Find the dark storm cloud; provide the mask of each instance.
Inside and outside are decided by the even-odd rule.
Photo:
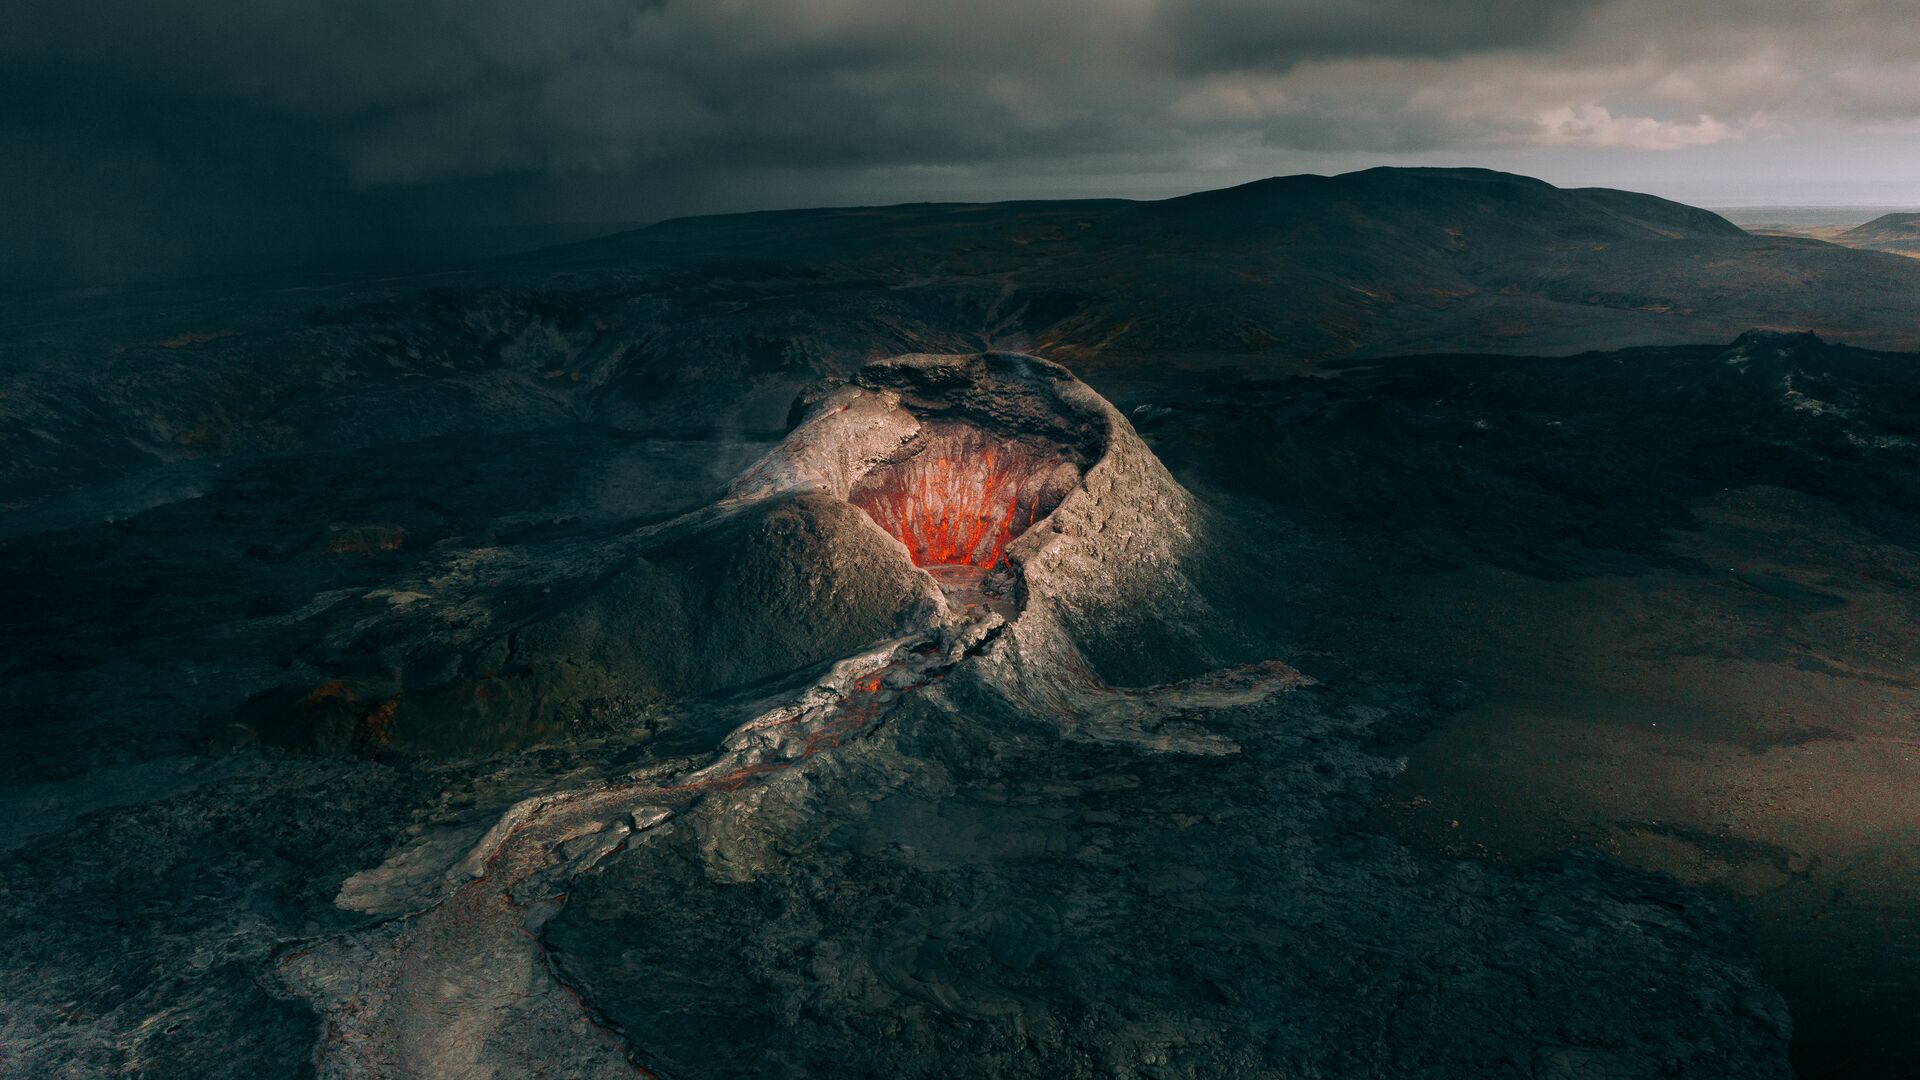
[[[1135,131],[1140,90],[1166,90],[1165,77],[1338,56],[1435,55],[1536,42],[1565,29],[1576,3],[1377,0],[1370,4],[1276,3],[978,3],[940,8],[913,4],[594,0],[423,3],[178,0],[99,7],[30,0],[0,45],[10,122],[28,128],[95,131],[107,141],[140,143],[158,156],[279,166],[312,153],[348,178],[370,184],[529,169],[594,169],[673,161],[688,167],[748,163],[811,164],[965,160],[1022,155],[1038,149],[1036,131],[1073,149]]]
[[[1364,4],[1278,4],[1255,0],[1173,0],[1160,8],[1156,21],[1166,33],[1176,61],[1184,70],[1284,67],[1304,59],[1359,56],[1440,57],[1490,49],[1534,46],[1559,38],[1573,28],[1581,14],[1601,6],[1603,0],[1380,0]]]
[[[1410,153],[1527,145],[1658,149],[1700,145],[1815,121],[1907,122],[1916,114],[1914,66],[1886,43],[1900,5],[1859,2],[1809,17],[1807,5],[1758,0],[1684,8],[1648,0],[982,0],[957,5],[880,0],[254,0],[127,0],[97,4],[16,0],[0,40],[0,229],[11,266],[169,272],[282,249],[288,257],[408,242],[409,230],[545,217],[655,217],[692,210],[1052,189],[1074,175],[1095,195],[1101,177],[1165,176],[1164,187],[1230,181],[1284,153]]]

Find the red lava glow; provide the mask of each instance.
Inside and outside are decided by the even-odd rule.
[[[990,444],[978,433],[940,439],[921,454],[872,477],[851,495],[851,500],[906,546],[915,565],[968,565],[990,568],[1003,562],[1006,545],[1044,513],[1039,506],[1044,494],[1036,480],[1051,463],[1016,443]]]

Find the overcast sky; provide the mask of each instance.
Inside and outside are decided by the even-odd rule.
[[[645,220],[702,211],[933,199],[1168,195],[1283,173],[1341,171],[1378,164],[1475,164],[1527,173],[1564,185],[1616,185],[1709,205],[1782,203],[1920,205],[1920,50],[1912,46],[1915,0],[494,0],[12,0],[0,45],[0,278],[142,277],[345,256],[385,241],[403,249],[435,233],[537,221]]]

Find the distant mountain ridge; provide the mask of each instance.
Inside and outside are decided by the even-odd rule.
[[[1335,209],[1359,222],[1402,225],[1481,222],[1506,227],[1515,238],[1556,227],[1576,229],[1575,235],[1560,234],[1559,239],[1726,238],[1744,236],[1744,231],[1713,212],[1645,194],[1605,188],[1561,189],[1538,179],[1479,168],[1413,168],[1381,167],[1334,176],[1302,175],[1270,178],[1230,188],[1196,193],[1146,205],[1164,214],[1189,217],[1234,212],[1264,223],[1279,220],[1303,221]]]
[[[1275,352],[1302,361],[1414,351],[1568,352],[1619,346],[1728,339],[1753,326],[1818,330],[1831,337],[1879,347],[1920,348],[1908,313],[1920,295],[1920,268],[1801,238],[1751,235],[1715,213],[1647,195],[1601,188],[1563,189],[1532,178],[1482,169],[1379,168],[1335,176],[1293,175],[1153,202],[1115,200],[912,205],[799,211],[684,219],[548,252],[548,265],[579,270],[656,262],[758,260],[921,282],[944,275],[978,283],[1001,281],[995,315],[1023,308],[1021,347],[1052,348],[1070,363],[1097,352]]]
[[[1829,341],[1920,352],[1920,260],[1791,237],[1751,235],[1711,212],[1628,191],[1558,188],[1538,180],[1481,169],[1380,169],[1333,176],[1290,176],[1155,202],[1091,200],[837,208],[689,218],[441,273],[289,288],[289,281],[0,300],[0,504],[31,508],[55,493],[165,463],[327,447],[347,448],[479,430],[530,431],[579,420],[629,430],[701,421],[734,428],[777,429],[799,388],[883,355],[992,349],[1041,353],[1093,378],[1166,379],[1228,365],[1280,375],[1337,361],[1425,353],[1557,354],[1731,340],[1750,328],[1817,331]]]

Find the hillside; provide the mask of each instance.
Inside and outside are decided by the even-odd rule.
[[[1838,242],[1851,246],[1886,251],[1920,253],[1920,213],[1902,213],[1885,214],[1848,231],[1838,238]]]

